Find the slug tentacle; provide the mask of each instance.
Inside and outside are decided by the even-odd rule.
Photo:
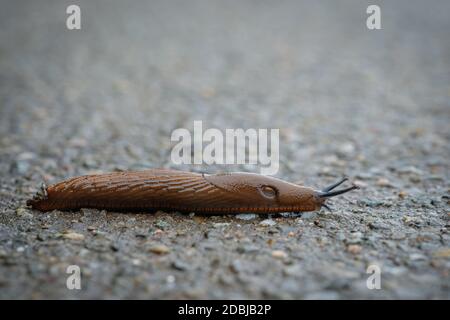
[[[323,206],[327,207],[325,203],[327,198],[353,190],[357,186],[335,191],[330,191],[344,182],[346,178],[319,191],[271,177],[250,173],[202,174],[165,169],[152,169],[138,172],[121,172],[75,177],[47,187],[43,186],[39,193],[32,199],[27,201],[27,204],[40,211],[61,210],[76,210],[82,208],[93,208],[120,211],[152,211],[160,210],[186,212],[211,213],[227,214],[232,213],[270,213],[312,211],[319,209]]]
[[[323,198],[327,198],[335,196],[346,193],[353,190],[358,189],[360,188],[354,184],[353,186],[340,190],[323,192],[319,194],[319,197]]]
[[[349,179],[347,177],[343,177],[342,179],[335,183],[324,188],[325,189],[320,190],[325,193],[330,191],[334,189]]]

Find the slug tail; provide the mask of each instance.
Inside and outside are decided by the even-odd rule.
[[[40,188],[37,193],[33,196],[33,198],[26,201],[26,206],[30,206],[34,209],[37,209],[43,211],[48,211],[46,210],[45,209],[45,204],[48,200],[48,196],[47,187],[45,183],[42,183]]]

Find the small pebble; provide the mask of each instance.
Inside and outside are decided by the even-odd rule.
[[[301,275],[304,271],[304,269],[299,265],[293,264],[295,265],[288,266],[283,269],[283,274],[287,276],[296,276]]]
[[[133,259],[132,262],[132,263],[134,266],[138,266],[142,264],[141,260],[137,259]]]
[[[164,230],[170,227],[170,224],[167,222],[163,220],[159,220],[155,222],[155,226],[159,228],[160,229]]]
[[[317,218],[317,213],[315,212],[304,212],[301,217],[302,219],[307,220],[313,220]]]
[[[419,227],[423,224],[423,222],[420,218],[411,216],[403,216],[402,219],[404,223],[410,226]]]
[[[222,228],[226,227],[230,225],[230,223],[214,223],[213,226],[215,228]]]
[[[400,191],[398,194],[399,197],[403,199],[407,196],[407,192],[405,191]]]
[[[394,240],[401,240],[406,238],[406,234],[400,231],[393,231],[390,238]]]
[[[347,251],[350,253],[354,254],[358,254],[362,251],[362,247],[361,246],[356,244],[352,244],[347,247]]]
[[[380,178],[376,181],[376,185],[382,187],[390,187],[392,186],[389,180],[385,178]]]
[[[16,214],[19,216],[21,216],[27,212],[27,209],[23,207],[20,207],[16,209]]]
[[[39,233],[36,237],[37,240],[41,241],[45,241],[47,237],[43,234]]]
[[[409,259],[413,261],[420,261],[427,260],[427,257],[421,254],[417,253],[412,253],[414,254],[410,254]]]
[[[401,168],[397,170],[399,173],[404,174],[409,174],[422,175],[423,173],[423,171],[413,166],[409,166],[407,167]]]
[[[354,245],[361,243],[362,241],[363,234],[360,232],[352,232],[349,237],[346,239],[346,243],[349,245]]]
[[[356,180],[355,179],[354,184],[357,186],[361,188],[365,188],[369,185],[367,183],[361,180]]]
[[[236,249],[238,253],[254,253],[259,251],[259,248],[257,246],[251,245],[242,245],[244,246],[240,246]]]
[[[17,216],[24,218],[31,218],[34,216],[28,211],[29,210],[23,207],[20,207],[16,209],[16,212]]]
[[[358,201],[357,199],[357,204],[361,207],[372,207],[370,208],[379,207],[385,205],[385,202],[379,200],[363,199],[359,199]]]
[[[143,239],[147,238],[147,235],[143,233],[136,233],[135,236],[136,238]]]
[[[63,233],[62,237],[66,239],[79,241],[84,240],[85,236],[82,234],[74,232]]]
[[[170,248],[164,245],[161,245],[157,244],[159,245],[154,245],[149,248],[149,251],[156,254],[166,254],[170,252]]]
[[[237,220],[238,219],[245,220],[251,220],[256,218],[258,216],[255,214],[250,213],[246,214],[240,214],[236,215]]]
[[[241,261],[239,260],[233,260],[229,266],[230,270],[234,273],[238,274],[245,270],[245,268]]]
[[[338,148],[338,154],[343,155],[351,155],[355,150],[355,146],[354,144],[350,142],[348,142],[341,144]]]
[[[446,248],[438,250],[433,253],[433,256],[437,258],[450,258],[450,248]]]
[[[188,269],[189,267],[189,265],[179,260],[176,260],[171,263],[172,268],[173,268],[180,271],[184,271]]]
[[[272,219],[266,219],[262,221],[259,224],[263,226],[272,226],[276,225],[276,222]]]
[[[271,252],[272,257],[273,257],[277,259],[284,259],[288,257],[287,253],[281,250],[275,250]]]

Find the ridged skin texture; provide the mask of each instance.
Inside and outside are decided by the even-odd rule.
[[[145,171],[129,172],[121,172],[75,177],[47,187],[45,197],[30,200],[26,203],[39,211],[64,210],[76,210],[82,208],[94,208],[115,211],[146,211],[150,212],[158,210],[186,212],[211,213],[270,213],[312,211],[320,208],[324,200],[320,198],[315,190],[271,177],[248,173],[235,173],[210,175],[164,169],[153,169]]]

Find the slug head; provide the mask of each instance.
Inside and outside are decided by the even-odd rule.
[[[349,179],[345,177],[339,181],[320,190],[315,190],[311,188],[295,185],[292,188],[292,184],[284,182],[277,187],[282,191],[279,194],[279,199],[282,204],[289,204],[300,203],[304,205],[305,209],[299,211],[309,211],[318,210],[322,207],[326,207],[329,211],[331,209],[326,205],[326,201],[328,198],[343,194],[356,189],[359,189],[359,187],[355,185],[350,186],[350,187],[338,190],[333,190],[337,187]]]
[[[320,191],[281,180],[276,178],[249,173],[233,173],[231,174],[225,174],[206,176],[205,177],[209,182],[220,188],[231,192],[239,197],[239,203],[252,205],[256,205],[259,207],[274,208],[278,207],[286,211],[312,211],[320,209],[323,206],[328,208],[325,203],[328,198],[357,188],[356,186],[336,191],[331,191],[336,187],[346,181],[346,178]]]
[[[326,199],[342,194],[346,193],[348,192],[359,188],[358,186],[353,184],[351,187],[346,188],[338,190],[332,191],[334,189],[349,179],[347,177],[343,177],[343,178],[335,183],[332,184],[319,191],[316,191],[316,196],[320,200],[318,200],[321,205],[331,211],[331,210],[325,203]]]

